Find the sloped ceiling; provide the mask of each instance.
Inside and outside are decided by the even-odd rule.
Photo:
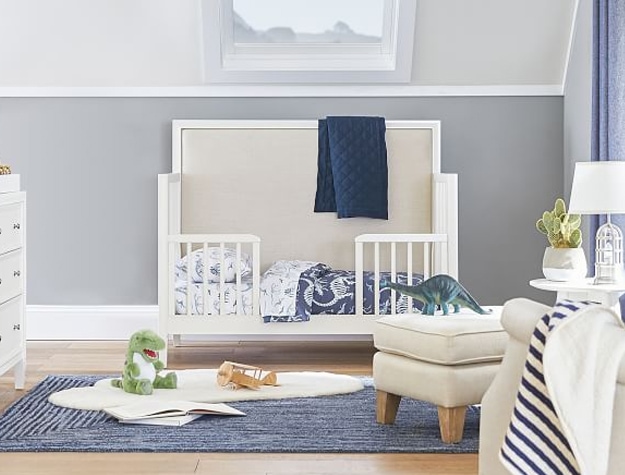
[[[415,37],[415,53],[413,63],[413,81],[418,84],[441,85],[561,85],[567,62],[576,0],[419,0]]]
[[[0,0],[0,87],[157,86],[203,86],[199,0]],[[444,86],[563,85],[577,0],[418,0],[412,85]]]

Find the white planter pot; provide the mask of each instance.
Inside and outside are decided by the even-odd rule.
[[[543,261],[543,273],[546,279],[553,281],[560,281],[564,282],[569,281],[580,280],[586,277],[587,273],[587,264],[583,248],[557,248],[547,247],[544,254]]]

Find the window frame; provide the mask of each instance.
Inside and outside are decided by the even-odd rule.
[[[209,83],[334,83],[356,82],[361,83],[409,82],[411,77],[416,7],[416,0],[384,0],[384,21],[381,45],[362,44],[314,45],[307,44],[253,45],[238,46],[234,43],[233,20],[233,0],[203,0],[201,9],[204,55],[204,82]]]

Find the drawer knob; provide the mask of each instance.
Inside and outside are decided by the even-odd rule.
[[[14,229],[18,229],[19,231],[20,227],[20,223],[14,223],[13,228]]]
[[[16,324],[13,326],[13,330],[20,330],[20,324]]]
[[[13,276],[14,274],[14,277],[20,276],[21,274],[20,270],[15,270]]]

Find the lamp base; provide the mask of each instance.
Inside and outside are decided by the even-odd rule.
[[[598,228],[595,239],[596,246],[595,251],[595,284],[611,284],[620,283],[624,281],[623,270],[623,234],[619,227],[611,223],[611,215],[607,214],[606,223]]]
[[[617,265],[595,264],[595,276],[593,284],[597,285],[602,284],[612,284],[623,283],[625,280],[623,273],[623,265]]]

